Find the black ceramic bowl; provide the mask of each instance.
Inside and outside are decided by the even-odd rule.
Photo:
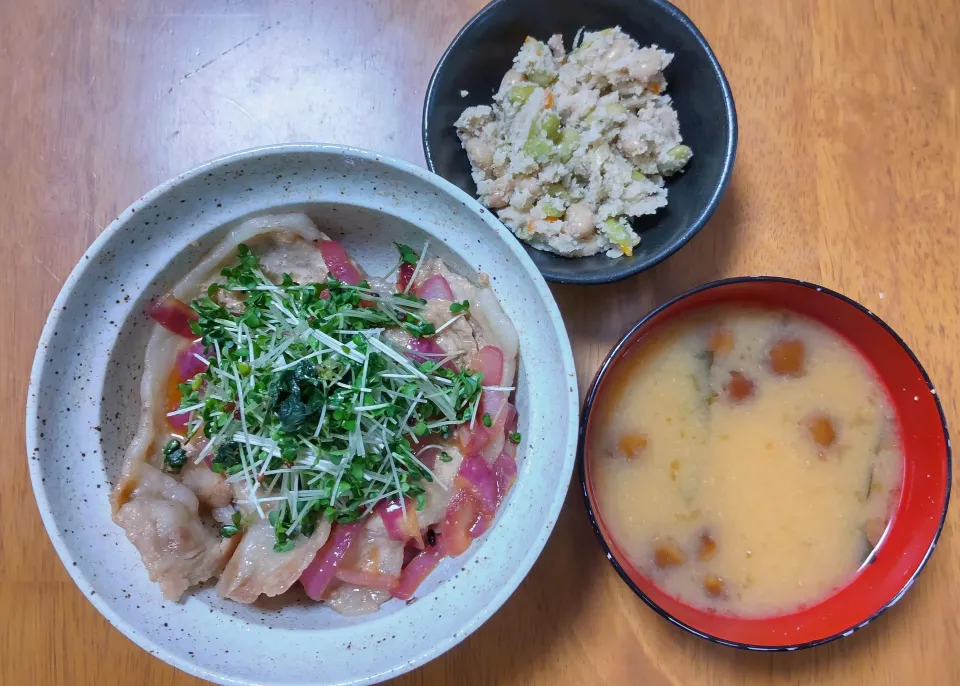
[[[734,103],[727,79],[703,35],[683,13],[663,0],[494,0],[469,21],[447,49],[434,72],[426,93],[423,120],[423,145],[428,168],[474,196],[476,192],[468,161],[452,125],[465,107],[489,103],[527,35],[543,40],[562,32],[567,49],[578,29],[599,30],[618,25],[642,45],[656,44],[676,56],[665,72],[685,143],[693,149],[695,155],[685,171],[668,180],[669,204],[655,215],[636,219],[633,225],[643,236],[632,257],[611,259],[602,255],[572,259],[526,248],[546,280],[560,283],[599,284],[620,280],[655,265],[677,251],[705,224],[715,209],[729,179],[737,147],[737,121]]]

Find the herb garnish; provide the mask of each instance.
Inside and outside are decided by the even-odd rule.
[[[395,243],[396,246],[400,254],[401,263],[404,263],[413,265],[417,265],[420,258],[409,246],[403,244]]]
[[[208,351],[209,368],[180,387],[182,398],[179,413],[189,412],[188,437],[201,430],[209,440],[196,461],[213,453],[212,470],[226,475],[229,483],[245,485],[239,504],[250,506],[274,525],[278,553],[293,548],[297,534],[311,535],[320,516],[339,522],[356,521],[382,500],[409,496],[420,510],[425,504],[424,482],[433,481],[433,473],[418,457],[418,444],[434,433],[449,436],[452,428],[472,420],[481,394],[482,374],[446,369],[441,361],[415,362],[381,336],[387,328],[401,328],[416,336],[431,336],[436,328],[421,315],[426,302],[411,294],[381,294],[364,282],[354,286],[331,279],[324,283],[298,284],[287,273],[277,285],[264,275],[254,254],[244,245],[238,246],[239,264],[222,270],[223,280],[190,305],[200,316],[191,326]],[[213,298],[221,291],[233,292],[243,298],[242,312],[230,312]],[[411,249],[398,245],[403,260],[423,261]],[[240,528],[238,519],[220,530],[229,538]]]
[[[232,523],[221,527],[220,532],[221,537],[226,538],[231,538],[239,532],[241,524],[241,515],[239,511],[235,511],[232,517]]]
[[[186,451],[184,450],[180,441],[176,439],[171,439],[163,448],[164,461],[171,471],[178,474],[186,463],[187,458]]]

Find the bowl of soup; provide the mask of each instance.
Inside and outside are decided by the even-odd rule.
[[[813,284],[775,277],[748,277],[710,283],[682,295],[649,314],[624,336],[602,365],[586,399],[580,428],[579,470],[589,517],[609,560],[626,583],[655,611],[684,629],[715,642],[752,650],[795,650],[835,640],[864,626],[902,598],[931,555],[945,519],[951,482],[950,443],[938,393],[918,360],[899,336],[873,313],[842,295]]]

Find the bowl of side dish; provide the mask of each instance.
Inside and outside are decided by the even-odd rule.
[[[495,0],[473,17],[452,41],[434,71],[427,90],[423,116],[423,144],[428,167],[483,202],[516,234],[548,282],[598,284],[620,280],[657,264],[681,248],[707,223],[728,184],[737,148],[737,118],[730,87],[717,60],[702,34],[682,12],[663,0],[604,0],[588,3],[566,0],[551,5],[548,11],[533,0]]]
[[[223,684],[373,683],[407,671],[455,645],[488,618],[520,583],[544,545],[564,499],[575,456],[578,392],[570,345],[551,293],[529,258],[487,211],[446,181],[408,163],[340,145],[290,144],[239,152],[207,163],[160,185],[121,214],[84,254],[55,302],[38,345],[27,402],[27,444],[32,485],[51,541],[80,590],[113,625],[150,653],[194,675]]]
[[[830,642],[863,627],[896,603],[911,586],[933,552],[946,515],[951,485],[951,445],[937,392],[917,358],[890,327],[855,301],[814,284],[776,277],[746,277],[705,284],[655,309],[626,334],[602,365],[588,393],[581,421],[578,466],[589,517],[608,559],[631,589],[661,616],[693,634],[721,644],[758,651],[794,650]]]

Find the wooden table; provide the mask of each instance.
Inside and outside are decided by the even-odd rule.
[[[113,629],[76,590],[47,541],[28,484],[22,421],[28,375],[41,325],[62,283],[87,246],[120,210],[162,180],[216,155],[259,144],[310,140],[359,145],[421,163],[420,108],[429,74],[447,43],[484,0],[149,0],[4,0],[0,5],[0,242],[2,455],[0,512],[0,683],[11,686],[201,683],[152,658]],[[581,385],[585,388],[600,360],[627,327],[658,303],[698,283],[729,275],[773,273],[817,281],[858,299],[900,331],[934,377],[955,432],[960,425],[954,390],[960,384],[958,306],[960,199],[960,18],[955,0],[687,0],[679,3],[709,38],[731,81],[740,117],[740,147],[732,183],[716,215],[700,236],[667,263],[621,284],[598,288],[554,287],[573,340]],[[937,553],[908,596],[882,619],[851,638],[824,648],[787,655],[750,654],[708,644],[666,624],[631,594],[602,557],[574,490],[552,538],[527,580],[500,611],[461,646],[397,682],[404,684],[786,684],[960,685],[960,584],[956,583],[960,549],[957,508],[949,515]]]

